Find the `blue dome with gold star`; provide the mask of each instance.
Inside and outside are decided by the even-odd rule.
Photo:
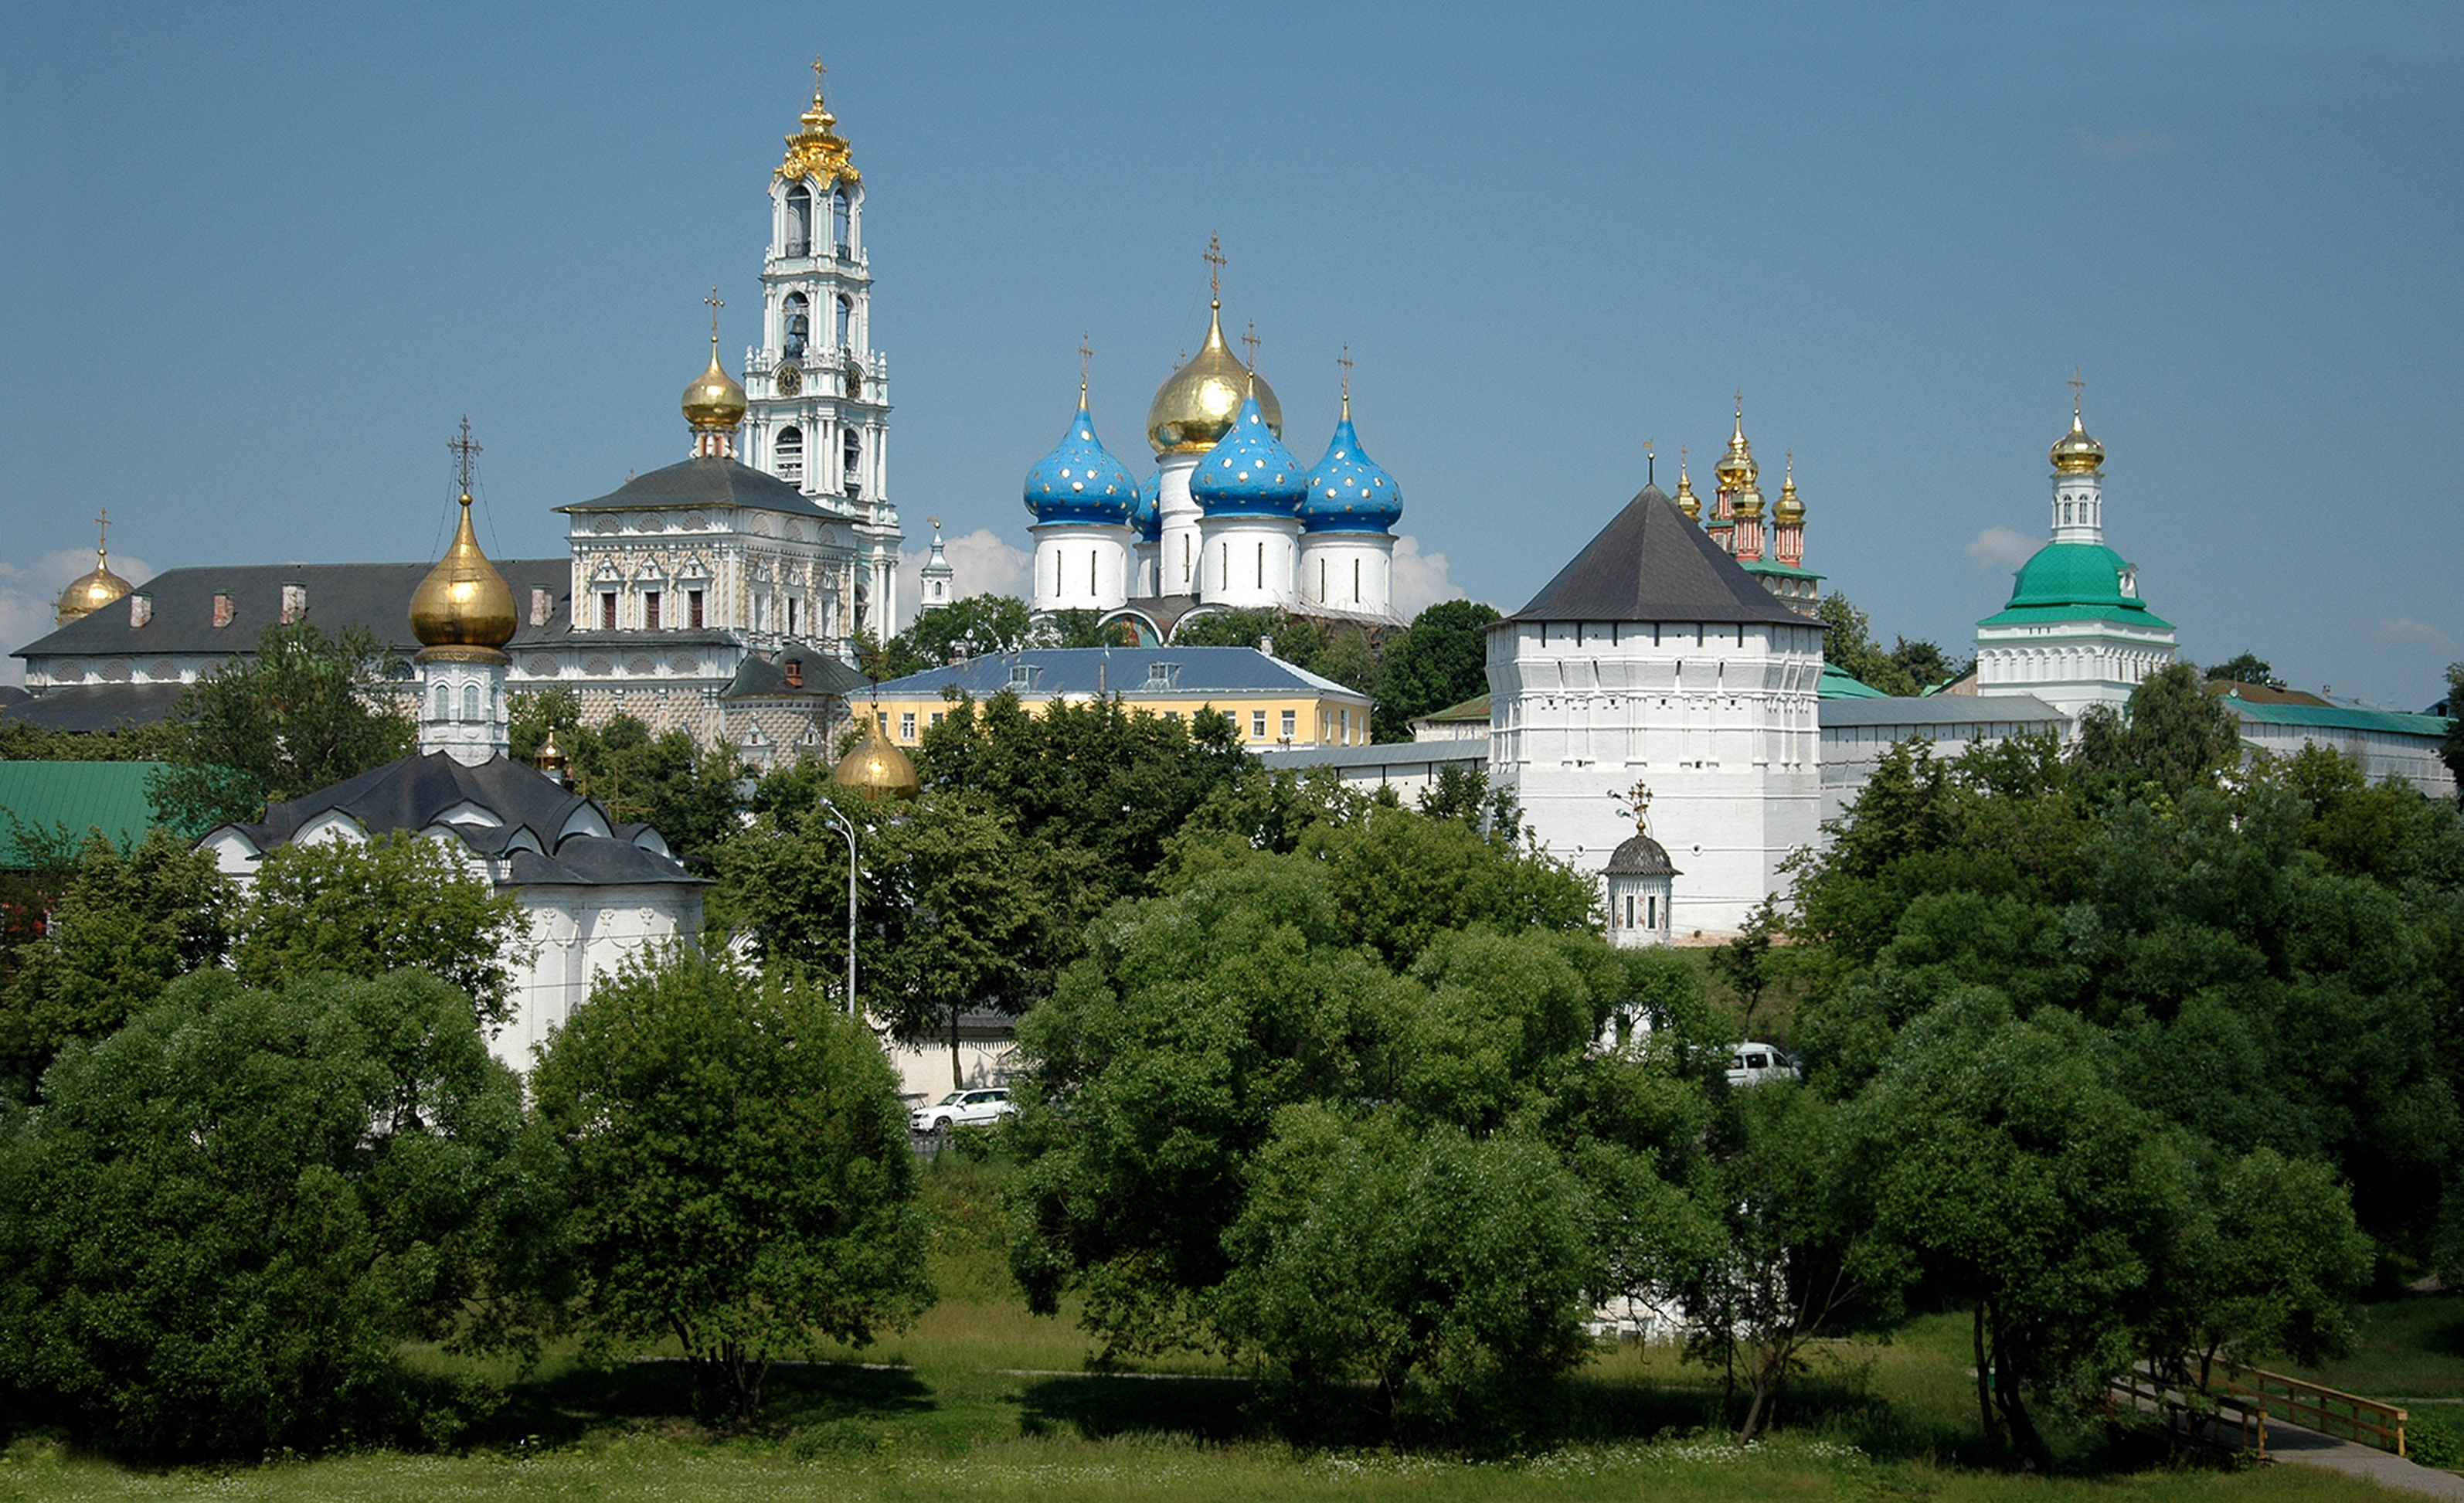
[[[1312,533],[1377,533],[1387,531],[1399,518],[1401,507],[1400,490],[1392,476],[1364,453],[1348,414],[1348,404],[1324,457],[1307,475],[1308,497],[1301,514],[1305,531]]]
[[[1255,394],[1245,397],[1230,430],[1206,453],[1191,478],[1191,491],[1203,515],[1210,517],[1297,517],[1307,497],[1303,468],[1270,430]]]
[[[1081,403],[1062,442],[1030,470],[1024,485],[1023,501],[1039,524],[1067,522],[1126,526],[1138,500],[1138,487],[1128,469],[1104,447],[1095,434],[1082,387]]]
[[[1140,486],[1136,505],[1131,519],[1131,525],[1139,542],[1159,542],[1161,538],[1160,495],[1161,478],[1159,469]]]

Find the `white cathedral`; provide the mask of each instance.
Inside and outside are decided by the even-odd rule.
[[[1035,542],[1031,607],[1038,615],[1083,610],[1133,625],[1146,642],[1166,641],[1180,622],[1218,610],[1261,608],[1379,626],[1397,623],[1392,605],[1392,559],[1402,499],[1396,479],[1365,454],[1351,417],[1348,365],[1338,419],[1324,456],[1308,468],[1283,444],[1283,410],[1270,385],[1229,348],[1223,336],[1220,277],[1211,290],[1209,329],[1201,349],[1165,380],[1151,402],[1145,429],[1155,468],[1142,484],[1096,437],[1083,372],[1078,407],[1060,444],[1030,470],[1023,492]],[[1221,251],[1211,242],[1207,257],[1221,271]]]

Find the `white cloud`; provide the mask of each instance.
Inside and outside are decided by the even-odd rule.
[[[2424,645],[2435,648],[2442,652],[2452,652],[2456,648],[2453,639],[2446,632],[2428,623],[2410,618],[2379,618],[2376,626],[2377,635],[2383,640],[2392,643]]]
[[[1449,561],[1444,553],[1423,553],[1416,536],[1399,535],[1395,542],[1390,582],[1391,605],[1396,613],[1407,621],[1437,602],[1462,597],[1466,593],[1451,581]]]
[[[2015,569],[2035,554],[2040,545],[2040,540],[2007,527],[1996,526],[1983,529],[1965,550],[1980,568],[1995,566]]]
[[[1032,562],[1031,554],[1011,544],[989,529],[979,528],[970,533],[944,540],[944,550],[953,570],[955,594],[959,598],[986,592],[1024,597]],[[930,554],[929,542],[924,548],[902,552],[900,567],[900,630],[914,621],[920,593],[920,569]]]
[[[24,660],[7,654],[54,630],[55,601],[68,583],[93,569],[94,555],[90,550],[75,549],[49,553],[26,567],[0,559],[0,683],[23,685]],[[114,572],[139,585],[158,572],[141,559],[114,553],[109,562]]]

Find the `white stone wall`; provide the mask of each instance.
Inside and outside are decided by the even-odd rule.
[[[1125,604],[1130,592],[1131,532],[1128,527],[1078,522],[1052,522],[1031,527],[1035,542],[1032,608],[1038,612],[1080,609],[1111,610]]]
[[[1394,538],[1387,533],[1304,533],[1300,540],[1298,583],[1303,608],[1312,607],[1357,615],[1383,616],[1391,614],[1391,573]]]
[[[2335,750],[2356,763],[2372,785],[2392,777],[2407,782],[2428,798],[2453,800],[2457,794],[2457,782],[2439,755],[2442,738],[2371,730],[2287,725],[2242,718],[2238,728],[2244,747],[2289,759],[2310,744]]]
[[[1786,890],[1779,863],[1816,838],[1820,795],[1816,687],[1821,666],[1818,625],[1505,623],[1489,629],[1487,672],[1492,693],[1491,785],[1513,788],[1541,847],[1579,871],[1597,872],[1631,829],[1618,805],[1638,782],[1649,785],[1654,833],[1684,874],[1680,934],[1734,932],[1763,897]]]
[[[515,1019],[492,1040],[492,1050],[513,1069],[528,1072],[534,1053],[587,997],[593,980],[652,946],[700,933],[702,922],[701,888],[667,885],[566,887],[542,885],[516,889],[531,927],[528,952],[515,967]]]
[[[1209,517],[1202,523],[1199,542],[1200,584],[1199,593],[1202,603],[1237,608],[1287,608],[1295,602],[1299,522],[1289,518]]]
[[[2090,705],[2102,704],[2120,710],[2137,685],[2176,659],[2172,630],[2095,619],[1981,627],[1977,630],[1977,695],[2032,695],[2075,718]]]
[[[1190,491],[1190,480],[1203,453],[1178,453],[1160,456],[1158,512],[1161,523],[1156,587],[1148,593],[1158,595],[1199,595],[1199,554],[1201,514]]]

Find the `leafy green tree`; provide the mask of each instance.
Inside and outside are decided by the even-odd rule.
[[[1047,645],[1065,648],[1135,647],[1137,639],[1136,628],[1128,621],[1104,622],[1100,612],[1092,610],[1067,610],[1051,613],[1043,624],[1042,634]]]
[[[239,898],[212,859],[158,829],[126,852],[98,832],[86,841],[47,918],[43,937],[13,948],[5,1012],[0,1014],[0,1058],[19,1092],[32,1084],[58,1050],[72,1039],[101,1039],[151,1003],[173,980],[221,961],[231,940]]]
[[[1741,931],[1726,944],[1710,952],[1711,970],[1738,1002],[1740,1026],[1750,1034],[1753,1017],[1766,990],[1785,972],[1787,956],[1774,950],[1774,939],[1784,937],[1786,924],[1773,896],[1767,895],[1749,914]]]
[[[1876,642],[1871,633],[1868,614],[1857,608],[1845,594],[1833,593],[1820,598],[1815,613],[1826,629],[1824,654],[1826,662],[1883,694],[1898,696],[1915,696],[1922,685],[1906,667]]]
[[[183,979],[109,1038],[68,1045],[45,1077],[43,1109],[0,1118],[0,1384],[16,1414],[61,1424],[100,1443],[148,1455],[259,1456],[270,1449],[451,1436],[452,1414],[425,1404],[396,1359],[405,1341],[486,1339],[505,1329],[495,1317],[520,1284],[545,1188],[521,1150],[520,1086],[489,1053],[465,998],[430,976],[405,973],[363,982],[323,975],[263,991],[214,970]]]
[[[2193,785],[2212,786],[2218,776],[2238,766],[2241,755],[2238,722],[2215,696],[2206,694],[2192,666],[2175,663],[2146,677],[2134,689],[2121,717],[2099,705],[2081,716],[2076,759],[2094,785],[2107,790],[2148,785],[2176,799]]]
[[[1175,646],[1255,648],[1262,640],[1273,639],[1278,655],[1298,663],[1310,655],[1323,639],[1323,632],[1309,622],[1296,620],[1278,608],[1261,608],[1209,611],[1184,620],[1174,630],[1173,642]]]
[[[638,718],[620,715],[594,728],[582,725],[579,698],[569,690],[555,688],[513,695],[510,704],[509,749],[517,760],[531,760],[552,731],[578,791],[598,799],[617,821],[651,825],[689,868],[706,873],[713,848],[741,829],[748,769],[730,746],[698,747],[688,733],[676,727],[653,736]]]
[[[983,592],[922,610],[907,630],[886,644],[883,677],[895,677],[947,664],[959,656],[978,657],[1044,645],[1024,601],[1009,596]]]
[[[2450,664],[2446,676],[2447,690],[2446,703],[2449,724],[2441,748],[2441,758],[2458,783],[2460,800],[2464,800],[2464,663]]]
[[[413,748],[412,719],[397,707],[399,661],[364,628],[353,627],[333,637],[307,620],[266,628],[252,660],[230,662],[187,687],[172,716],[162,753],[169,765],[148,779],[147,792],[157,814],[177,832],[195,836],[218,824],[258,820],[269,803],[297,798],[406,756]]]
[[[1374,736],[1378,742],[1410,740],[1410,720],[1486,694],[1486,626],[1502,618],[1492,607],[1467,600],[1450,600],[1427,607],[1404,632],[1388,640],[1378,688],[1378,700],[1373,719]]]
[[[2234,1159],[2212,1154],[2189,1167],[2191,1207],[2161,1270],[2162,1297],[2150,1318],[2145,1341],[2151,1357],[2162,1363],[2184,1360],[2190,1384],[2211,1392],[2216,1359],[2246,1364],[2287,1358],[2308,1366],[2348,1353],[2353,1342],[2352,1303],[2371,1272],[2373,1249],[2355,1222],[2348,1195],[2328,1165],[2262,1148]]]
[[[792,981],[756,981],[717,961],[673,950],[605,976],[547,1047],[531,1082],[539,1115],[564,1153],[571,1199],[561,1243],[578,1281],[575,1309],[590,1351],[605,1354],[676,1340],[689,1361],[701,1404],[747,1425],[757,1416],[770,1364],[832,1340],[865,1344],[883,1329],[901,1329],[933,1299],[924,1261],[930,1237],[893,1074],[872,1032],[816,990]]]
[[[1898,636],[1889,658],[1904,674],[1917,692],[1947,682],[1958,675],[1962,669],[1951,661],[1937,644],[1927,640],[1912,640]]]
[[[2209,667],[2202,671],[2203,679],[2210,682],[2226,682],[2265,685],[2271,682],[2273,675],[2272,666],[2252,652],[2245,651],[2228,661]]]
[[[368,979],[406,969],[426,970],[467,995],[483,1026],[493,1031],[512,1019],[513,961],[528,936],[528,921],[517,896],[500,893],[443,844],[417,831],[400,830],[361,842],[329,841],[281,846],[264,856],[240,923],[231,960],[241,978],[258,986],[277,985],[287,979],[327,970]]]

